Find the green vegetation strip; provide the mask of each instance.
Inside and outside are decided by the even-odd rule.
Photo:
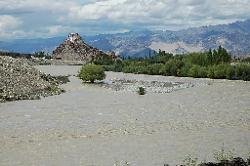
[[[105,56],[100,56],[95,59],[91,62],[97,65],[102,65],[106,71],[111,71],[128,73],[143,74],[156,75],[173,76],[188,77],[203,78],[222,79],[241,80],[250,81],[250,65],[247,59],[240,61],[233,61],[230,55],[224,48],[220,47],[218,49],[205,52],[192,53],[180,55],[176,55],[170,54],[160,50],[155,56],[143,58],[129,58],[122,60],[113,60],[112,58]]]

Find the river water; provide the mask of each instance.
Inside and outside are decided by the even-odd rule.
[[[64,94],[31,101],[19,101],[0,104],[0,161],[1,165],[73,165],[98,166],[125,165],[127,161],[131,166],[138,166],[142,165],[149,166],[157,165],[161,166],[165,163],[173,164],[181,164],[183,159],[189,156],[197,157],[200,161],[209,161],[214,160],[216,152],[224,149],[228,155],[247,156],[250,151],[250,83],[241,81],[214,80],[138,75],[107,72],[107,79],[135,79],[149,81],[171,81],[194,84],[195,86],[170,93],[149,93],[144,96],[140,96],[131,91],[116,91],[98,86],[84,85],[76,76],[80,66],[37,66],[40,70],[53,75],[70,75],[70,83],[61,86],[66,90]]]

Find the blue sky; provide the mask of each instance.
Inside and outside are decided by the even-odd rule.
[[[0,0],[0,40],[20,38],[33,38],[40,37],[45,38],[49,37],[65,35],[70,32],[78,32],[85,35],[90,35],[104,33],[115,33],[133,30],[147,29],[152,30],[176,30],[191,27],[195,27],[205,25],[209,25],[229,23],[239,20],[250,19],[250,0]]]

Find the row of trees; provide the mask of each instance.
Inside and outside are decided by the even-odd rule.
[[[43,51],[38,51],[40,52],[36,52],[31,55],[35,57],[37,58],[41,58],[50,59],[52,58],[50,54]]]
[[[0,50],[0,56],[9,56],[14,58],[18,58],[22,57],[27,58],[31,58],[31,56],[33,56],[39,58],[51,59],[51,55],[50,54],[43,51],[36,52],[32,54],[28,54],[27,52],[27,54],[23,53],[11,52],[1,52]]]
[[[143,58],[135,59],[131,58],[123,60],[112,60],[107,57],[97,59],[92,61],[95,64],[102,65],[105,70],[112,71],[130,73],[158,75],[174,76],[191,77],[204,78],[233,79],[250,80],[250,65],[242,62],[231,66],[231,57],[229,53],[225,49],[220,46],[219,48],[214,50],[210,50],[207,52],[191,53],[183,55],[175,55],[167,53],[161,51],[155,56]]]
[[[0,56],[7,56],[15,58],[25,57],[26,58],[30,58],[32,54],[17,53],[15,52],[8,52],[0,51]]]

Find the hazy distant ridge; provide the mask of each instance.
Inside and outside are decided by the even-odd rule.
[[[210,26],[206,26],[197,28],[193,28],[177,31],[134,31],[117,34],[107,34],[92,36],[87,36],[83,37],[86,42],[92,46],[104,51],[108,51],[112,50],[123,56],[147,56],[153,54],[153,50],[157,51],[160,49],[174,53],[182,53],[196,51],[202,51],[215,48],[221,45],[230,51],[235,56],[245,56],[250,55],[250,20],[240,22],[236,22],[231,24]],[[66,37],[54,37],[56,38],[42,39],[25,39],[0,42],[0,50],[12,51],[29,53],[42,50],[45,51],[50,52],[58,46]]]

